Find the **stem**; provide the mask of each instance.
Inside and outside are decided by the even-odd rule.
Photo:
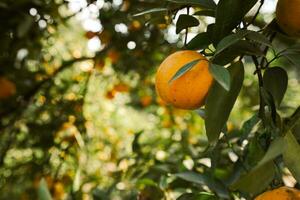
[[[188,32],[188,28],[186,28],[185,36],[184,45],[185,47],[187,44],[187,40]],[[187,7],[187,15],[189,15],[189,7]]]
[[[260,5],[252,19],[246,26],[247,27],[252,24],[253,24],[259,13],[264,3],[264,0],[261,0]]]

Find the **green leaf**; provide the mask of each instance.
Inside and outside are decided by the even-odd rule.
[[[220,0],[217,6],[216,13],[216,24],[213,37],[214,37],[214,44],[216,44],[225,36],[231,33],[231,32],[241,21],[247,12],[256,4],[258,0]]]
[[[190,27],[194,27],[199,25],[200,24],[198,20],[194,17],[190,15],[182,14],[181,14],[178,19],[176,25],[176,34],[180,33],[183,30]]]
[[[144,15],[149,14],[160,12],[165,12],[169,10],[166,8],[154,8],[149,10],[148,10],[138,13],[134,14],[133,17],[136,17]]]
[[[141,135],[144,131],[143,130],[138,132],[136,134],[135,132],[134,138],[132,144],[132,151],[139,154],[141,150],[140,144],[139,143],[139,139]]]
[[[249,135],[253,129],[253,128],[260,120],[257,114],[254,114],[251,118],[244,122],[241,129],[241,136],[239,140],[242,141],[246,139]]]
[[[200,6],[204,8],[215,9],[216,7],[216,3],[212,0],[167,0],[167,1],[180,4],[188,4],[198,6]]]
[[[236,43],[243,38],[248,34],[246,31],[242,31],[235,33],[227,36],[220,41],[217,46],[215,55],[219,54],[221,52],[227,48],[231,46]]]
[[[193,15],[204,16],[215,17],[215,11],[214,10],[204,9],[199,11],[198,11],[193,14]]]
[[[244,192],[249,193],[253,195],[257,194],[261,192],[266,188],[267,188],[269,184],[273,179],[275,174],[275,170],[273,162],[269,162],[264,165],[260,167],[250,171],[250,172],[243,176],[230,187],[234,190],[238,190]]]
[[[205,192],[202,192],[198,194],[192,193],[185,193],[178,197],[176,200],[217,200],[217,197],[213,194]]]
[[[278,138],[271,143],[265,155],[264,156],[255,167],[256,168],[258,168],[273,160],[277,157],[283,153],[284,141],[285,140],[281,137],[279,138]]]
[[[231,80],[231,86],[229,91],[226,91],[219,83],[215,82],[211,88],[209,92],[208,96],[206,100],[206,119],[205,121],[206,133],[209,141],[212,143],[216,142],[219,137],[220,133],[227,121],[234,104],[241,89],[244,78],[244,70],[243,63],[239,61],[233,64],[227,68],[230,74]]]
[[[183,172],[175,174],[174,175],[179,178],[180,178],[189,182],[195,183],[201,185],[206,185],[213,191],[217,193],[219,197],[226,198],[230,197],[229,196],[228,190],[226,188],[220,181],[218,181],[210,176],[209,176],[205,174],[201,174],[191,171],[186,171],[188,172]]]
[[[266,46],[270,46],[268,47],[272,46],[272,44],[267,37],[260,33],[253,31],[247,30],[248,34],[247,33],[246,38],[256,42],[260,44],[262,44]]]
[[[209,34],[206,32],[202,32],[204,33],[201,33],[197,35],[188,43],[186,47],[188,47],[186,48],[192,50],[205,49],[210,43],[211,45],[211,42]]]
[[[282,100],[287,89],[288,81],[288,77],[287,72],[283,69],[279,67],[274,67],[266,70],[263,77],[264,86],[267,91],[270,92],[277,106],[279,106],[282,101]]]
[[[186,64],[178,70],[175,74],[169,81],[169,83],[170,83],[175,80],[182,76],[194,67],[199,61],[204,60],[202,59],[197,59],[195,60],[190,62]]]
[[[38,191],[38,199],[41,200],[52,200],[51,194],[50,193],[46,182],[44,178],[42,178],[39,184]]]
[[[222,66],[214,64],[210,64],[209,69],[210,72],[216,81],[227,91],[231,90],[230,89],[230,75],[227,69]]]
[[[297,181],[298,182],[300,182],[300,158],[299,154],[300,150],[300,146],[299,144],[292,133],[290,131],[285,135],[284,140],[284,146],[283,159],[286,166],[291,172],[294,177]]]

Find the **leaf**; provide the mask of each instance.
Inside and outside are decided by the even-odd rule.
[[[193,15],[204,16],[215,17],[215,11],[214,10],[204,9],[199,11],[198,11],[193,14]]]
[[[188,4],[193,5],[200,6],[204,8],[215,9],[216,7],[216,3],[212,0],[167,0],[167,1],[180,4]]]
[[[217,6],[216,13],[216,24],[213,36],[214,40],[214,44],[216,44],[225,36],[231,33],[231,32],[241,21],[247,12],[256,4],[258,0],[220,0]]]
[[[267,91],[271,93],[272,97],[273,97],[276,105],[279,106],[282,101],[282,100],[287,89],[288,81],[288,77],[287,72],[283,69],[279,67],[273,67],[266,70],[263,77],[264,86]]]
[[[239,190],[243,192],[249,193],[253,195],[257,194],[261,192],[267,187],[274,177],[275,173],[275,170],[273,162],[269,162],[264,165],[260,167],[250,171],[249,173],[243,176],[230,187],[235,190]]]
[[[160,12],[165,12],[169,10],[166,8],[152,8],[154,9],[150,9],[139,13],[134,14],[133,17],[136,17],[144,15],[149,14]]]
[[[297,181],[298,182],[300,182],[300,158],[299,154],[300,150],[300,146],[299,144],[292,133],[289,131],[288,131],[284,138],[284,148],[283,157],[284,163],[286,166],[291,172],[294,177]]]
[[[178,70],[175,74],[169,81],[169,83],[170,83],[175,80],[182,76],[187,72],[193,68],[200,60],[204,60],[202,59],[197,59],[195,60],[190,62],[186,64]]]
[[[190,15],[182,14],[181,14],[178,19],[176,25],[176,34],[180,33],[183,30],[190,27],[198,26],[200,24],[198,20],[194,17]]]
[[[192,193],[185,193],[178,197],[176,200],[217,200],[217,197],[213,194],[205,192],[202,192],[198,194]]]
[[[254,31],[247,30],[248,34],[247,33],[246,38],[256,42],[264,45],[267,46],[271,47],[272,45],[272,44],[268,39],[267,37],[262,34],[259,33]]]
[[[218,195],[219,196],[223,198],[228,198],[229,196],[228,190],[226,188],[221,182],[205,174],[201,174],[190,171],[186,171],[188,172],[183,172],[175,174],[174,175],[179,178],[180,178],[189,182],[195,183],[201,185],[207,185],[211,190],[216,192]]]
[[[231,86],[229,91],[226,91],[219,83],[215,82],[211,88],[209,92],[208,96],[206,100],[206,118],[205,122],[206,132],[208,139],[213,144],[219,137],[220,133],[227,121],[234,104],[241,89],[244,78],[244,68],[242,62],[238,61],[227,68],[230,74],[231,80]]]
[[[242,141],[246,139],[247,137],[248,139],[248,137],[251,132],[253,128],[260,120],[257,114],[254,114],[252,117],[245,122],[243,124],[241,130],[241,135],[239,140]]]
[[[255,167],[256,168],[258,168],[273,160],[277,157],[283,153],[284,141],[285,140],[281,137],[279,138],[278,138],[271,143],[265,155],[264,156]]]
[[[30,30],[34,22],[34,20],[32,16],[28,15],[24,16],[23,15],[23,19],[22,23],[20,23],[17,27],[17,35],[19,38],[23,38]]]
[[[46,182],[44,178],[43,177],[40,181],[38,189],[38,199],[41,200],[52,200],[52,198],[50,193]]]
[[[230,75],[227,69],[222,66],[214,64],[210,64],[209,69],[210,72],[216,81],[227,91],[231,90],[230,89]]]
[[[144,131],[142,130],[134,134],[134,138],[132,144],[132,151],[139,154],[141,150],[140,144],[139,143],[139,139],[141,135]]]
[[[247,32],[245,31],[242,31],[235,33],[227,36],[220,41],[217,46],[215,55],[219,54],[221,52],[227,48],[231,46],[236,43],[247,35]]]
[[[211,44],[211,42],[209,34],[206,32],[202,32],[204,33],[200,33],[193,38],[187,45],[187,49],[193,50],[204,49],[210,44]]]

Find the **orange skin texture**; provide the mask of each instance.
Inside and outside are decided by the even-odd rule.
[[[16,88],[15,84],[11,81],[4,77],[0,77],[0,99],[5,99],[12,96],[16,93]]]
[[[300,0],[279,0],[277,6],[276,12],[276,16],[277,22],[281,29],[287,34],[292,37],[300,37]]]
[[[262,194],[255,198],[255,200],[300,200],[300,191],[296,189],[284,186],[274,190],[270,191],[268,191]]]
[[[176,52],[167,57],[161,64],[158,69],[156,76],[156,90],[161,99],[168,104],[170,104],[177,108],[190,110],[191,109],[195,109],[202,106],[205,102],[205,98],[213,82],[213,78],[209,72],[209,63],[206,58],[197,52],[188,50]],[[177,79],[169,83],[169,82],[179,69],[186,64],[198,59],[203,59],[198,62],[195,66],[183,75]]]

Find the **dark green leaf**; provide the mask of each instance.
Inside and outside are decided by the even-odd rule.
[[[198,20],[194,17],[190,15],[182,14],[181,14],[178,19],[176,25],[176,34],[180,33],[183,30],[190,27],[198,26],[200,24]]]
[[[132,151],[136,153],[140,153],[141,149],[140,151],[141,148],[139,143],[139,139],[141,135],[143,132],[144,131],[140,131],[136,133],[135,134],[134,139],[132,143]]]
[[[240,31],[242,32],[238,32],[234,34],[229,35],[224,38],[219,42],[217,46],[215,55],[219,54],[221,52],[227,48],[231,46],[236,43],[247,35],[247,32],[245,31]]]
[[[210,64],[209,69],[210,72],[216,81],[227,91],[231,90],[230,89],[230,75],[227,69],[222,66],[214,64]]]
[[[299,144],[292,133],[289,131],[284,138],[284,147],[283,158],[284,162],[287,167],[291,172],[295,179],[299,182],[300,182],[300,158],[299,154],[300,150],[300,146]]]
[[[205,174],[201,174],[194,172],[190,171],[186,171],[188,172],[185,172],[174,174],[176,177],[180,178],[189,182],[195,183],[201,185],[207,185],[210,189],[218,194],[218,196],[222,197],[223,198],[228,198],[229,196],[229,194],[225,186],[219,181]]]
[[[233,64],[228,68],[227,68],[230,74],[231,80],[231,86],[229,91],[226,91],[219,83],[215,82],[209,92],[208,96],[206,100],[206,118],[205,122],[206,132],[208,138],[211,143],[215,142],[219,137],[220,133],[227,121],[234,104],[241,89],[244,78],[244,68],[242,62],[237,62]]]
[[[231,32],[241,21],[247,12],[255,5],[258,0],[220,0],[217,6],[216,13],[216,24],[214,32],[214,43],[216,44],[225,36],[231,33]]]
[[[275,158],[283,153],[284,141],[285,140],[281,137],[279,138],[278,138],[271,143],[270,146],[267,151],[263,158],[259,162],[255,167],[256,168],[258,168],[275,159]]]
[[[279,106],[282,100],[287,89],[288,80],[288,76],[285,70],[279,67],[274,67],[266,70],[263,77],[264,85],[265,89],[270,92],[277,106]]]
[[[257,114],[254,115],[249,119],[245,122],[244,122],[242,127],[241,130],[241,134],[240,141],[242,141],[246,139],[249,135],[253,129],[253,128],[259,121],[260,120]]]
[[[206,48],[210,43],[211,45],[210,37],[208,33],[206,32],[202,32],[204,33],[201,33],[197,35],[188,43],[186,47],[187,47],[187,49],[195,50],[198,49],[202,49]]]
[[[42,178],[39,184],[38,191],[38,199],[41,200],[52,200],[51,194],[50,193],[46,182],[44,178]]]
[[[192,193],[187,193],[183,194],[175,200],[217,200],[217,197],[215,195],[208,193],[203,192],[198,194]]]
[[[203,59],[198,59],[193,61],[192,61],[188,63],[179,69],[175,74],[169,81],[169,83],[170,83],[175,80],[182,76],[187,72],[193,68],[200,60],[201,60]]]
[[[149,10],[148,10],[132,15],[135,17],[142,16],[143,15],[155,13],[160,12],[165,12],[169,9],[165,8],[154,8]]]
[[[208,10],[204,9],[199,11],[198,11],[194,13],[194,15],[205,16],[215,17],[215,11],[213,10]]]
[[[256,42],[260,44],[262,44],[270,47],[271,45],[272,47],[272,44],[268,39],[267,37],[260,33],[253,31],[247,30],[248,34],[247,33],[246,38]]]
[[[204,8],[215,9],[216,7],[216,3],[212,0],[167,0],[167,1],[175,3],[184,4],[194,5],[203,7]]]
[[[230,187],[235,190],[239,190],[243,192],[249,193],[254,195],[259,193],[263,191],[269,184],[272,180],[274,178],[275,172],[274,164],[271,162],[269,162],[264,165],[251,171],[247,174],[243,176],[236,182]]]

